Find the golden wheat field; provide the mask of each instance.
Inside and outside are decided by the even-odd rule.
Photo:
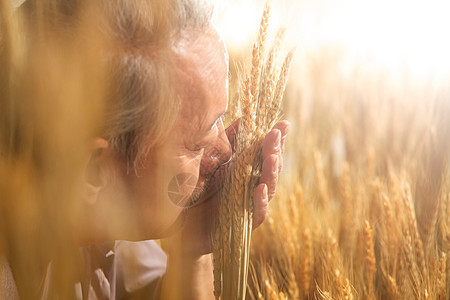
[[[314,4],[306,1],[272,0],[274,24],[269,27],[272,38],[285,15],[289,20],[281,56],[285,57],[292,47],[296,48],[281,108],[281,117],[291,123],[284,156],[284,164],[275,196],[270,203],[271,213],[267,221],[252,233],[246,294],[249,299],[450,299],[450,80],[449,45],[439,43],[447,38],[442,25],[449,25],[443,10],[420,11],[421,6],[416,3],[382,1],[382,9],[369,0],[366,7],[356,1],[338,1],[322,0]],[[72,292],[71,269],[75,269],[73,258],[76,248],[69,236],[74,211],[80,209],[75,200],[82,167],[85,140],[94,133],[104,107],[103,72],[97,68],[100,54],[93,50],[99,42],[94,34],[88,34],[90,27],[81,27],[76,31],[89,46],[75,50],[63,38],[30,50],[15,33],[19,32],[12,16],[0,13],[5,41],[0,63],[11,68],[0,70],[1,105],[0,144],[0,254],[8,254],[11,265],[16,266],[16,281],[26,300],[36,296],[29,287],[42,281],[42,265],[52,258],[62,262],[55,281],[62,295]],[[234,1],[224,4],[223,15],[218,24],[227,44],[230,58],[230,102],[234,99],[242,83],[240,75],[248,62],[264,1]],[[402,20],[400,29],[388,22],[377,23],[381,13],[391,7],[387,20]],[[428,27],[413,27],[422,12]],[[248,22],[243,24],[225,19],[231,10],[232,15]],[[351,5],[356,7],[350,22],[344,13]],[[400,17],[406,4],[415,8],[414,12]],[[4,154],[12,149],[18,154],[13,162]],[[3,138],[11,135],[18,139],[15,144]],[[38,20],[39,26],[47,26],[45,20]],[[86,15],[88,23],[96,16]],[[375,10],[375,16],[363,21]],[[6,0],[0,0],[0,4],[6,7]]]
[[[442,76],[432,72],[415,76],[414,59],[404,65],[392,63],[384,64],[374,59],[352,57],[346,45],[324,42],[310,48],[300,46],[297,51],[284,99],[282,116],[293,124],[288,138],[283,172],[271,208],[270,219],[253,233],[247,294],[252,299],[450,299],[450,266],[447,258],[450,253],[450,181],[448,163],[450,156],[450,90],[448,71]],[[230,50],[239,70],[243,52]],[[417,59],[422,62],[433,58],[425,56]]]
[[[314,100],[309,112],[296,122],[289,138],[285,169],[273,204],[270,220],[254,233],[251,261],[253,271],[248,291],[251,298],[292,299],[448,299],[450,285],[447,258],[449,251],[449,177],[447,164],[449,152],[449,100],[448,87],[437,88],[432,92],[429,86],[406,85],[395,91],[390,89],[388,79],[381,74],[356,75],[351,83],[337,83],[332,68],[324,68],[321,62],[311,66],[311,74],[317,74],[310,92]],[[306,108],[304,96],[291,85],[285,107],[286,115],[301,114]],[[292,73],[291,84],[296,75]]]

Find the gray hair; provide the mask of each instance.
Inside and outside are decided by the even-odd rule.
[[[210,29],[214,5],[207,0],[50,0],[41,3],[35,0],[27,0],[22,6],[28,14],[30,20],[35,17],[35,11],[40,9],[45,11],[46,19],[52,29],[67,35],[83,21],[82,14],[87,10],[95,12],[95,19],[88,19],[89,25],[94,26],[93,30],[99,33],[101,39],[106,41],[107,75],[106,116],[99,134],[108,140],[111,147],[126,158],[129,167],[136,168],[149,152],[167,133],[172,127],[177,117],[180,105],[176,87],[178,82],[174,60],[173,45],[187,32],[200,33]]]
[[[180,0],[171,1],[103,0],[109,20],[107,24],[102,24],[103,28],[118,47],[113,51],[110,65],[112,77],[111,96],[111,103],[107,103],[108,109],[104,133],[110,144],[114,149],[125,156],[129,166],[137,167],[152,147],[158,143],[173,126],[180,107],[179,98],[176,92],[177,79],[173,57],[173,45],[185,31],[201,32],[210,28],[213,6],[206,1]]]

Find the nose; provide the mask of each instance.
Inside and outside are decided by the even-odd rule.
[[[231,160],[232,153],[232,149],[222,121],[220,121],[218,125],[218,129],[219,131],[218,136],[215,142],[207,148],[205,150],[202,160],[200,172],[202,174],[212,174],[217,168]]]

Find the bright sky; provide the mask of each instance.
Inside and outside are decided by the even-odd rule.
[[[272,0],[273,23],[287,25],[289,34],[288,39],[300,47],[313,48],[322,44],[331,44],[346,48],[350,56],[356,59],[363,59],[368,57],[377,63],[388,66],[401,65],[408,65],[412,73],[423,74],[434,72],[450,74],[450,1],[445,0],[305,0]],[[224,5],[222,19],[219,18],[219,27],[230,47],[239,47],[249,38],[253,40],[264,5],[264,1],[254,0],[227,0]]]

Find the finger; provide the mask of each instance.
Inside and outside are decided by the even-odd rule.
[[[285,120],[279,122],[272,128],[280,130],[281,134],[281,153],[284,153],[285,145],[285,141],[290,128],[290,122],[289,122]]]
[[[272,129],[266,136],[265,138],[264,138],[262,151],[263,159],[264,160],[271,155],[281,155],[281,131],[277,129]]]
[[[275,154],[271,155],[263,161],[262,170],[261,172],[260,183],[263,184],[267,185],[268,191],[268,200],[269,200],[274,196],[278,179],[279,160],[279,156]]]
[[[262,151],[263,155],[263,163],[269,156],[273,155],[277,155],[278,157],[279,164],[278,165],[278,172],[280,172],[282,168],[283,164],[281,153],[282,153],[281,144],[282,135],[280,130],[275,128],[270,131],[266,136],[263,143],[263,147]],[[269,191],[270,193],[270,189],[269,187]]]
[[[253,222],[253,229],[254,229],[263,223],[267,218],[269,214],[268,195],[268,189],[266,185],[264,184],[259,184],[255,190],[253,199],[254,199]]]
[[[280,154],[278,157],[278,172],[279,174],[282,170],[283,166],[283,158]]]

